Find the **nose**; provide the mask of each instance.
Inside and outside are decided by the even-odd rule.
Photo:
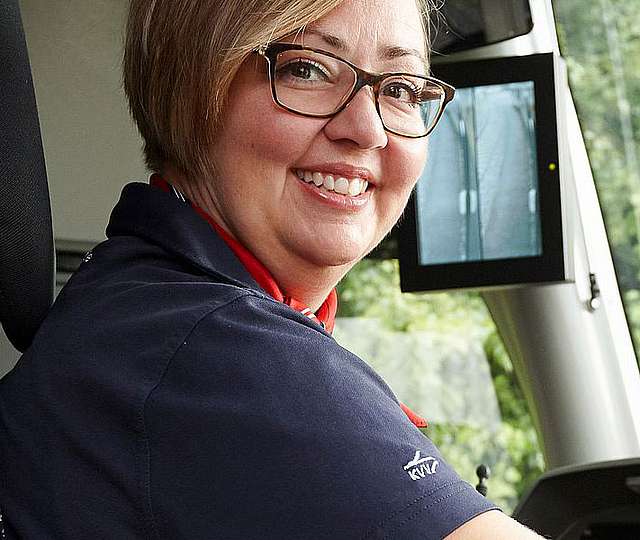
[[[352,142],[360,148],[368,150],[387,147],[388,137],[376,108],[375,97],[370,86],[365,86],[359,90],[349,103],[343,110],[328,121],[324,128],[325,134],[330,140],[337,141],[344,140]]]

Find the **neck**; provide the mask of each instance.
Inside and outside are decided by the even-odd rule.
[[[292,297],[308,306],[314,312],[318,310],[330,293],[347,271],[337,267],[326,270],[319,271],[311,269],[303,270],[303,265],[295,265],[297,271],[292,271],[293,266],[290,255],[288,259],[282,258],[269,262],[261,259],[262,263],[266,266],[283,293],[287,296]]]
[[[206,182],[194,182],[187,180],[186,176],[172,166],[165,166],[160,173],[164,179],[178,189],[191,201],[204,211],[235,240],[251,252],[267,269],[284,295],[303,303],[315,312],[323,303],[331,291],[353,265],[345,265],[326,267],[319,267],[289,252],[285,252],[275,238],[262,239],[253,245],[250,240],[241,238],[225,220],[211,192],[207,188]]]

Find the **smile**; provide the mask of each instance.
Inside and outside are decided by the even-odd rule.
[[[334,192],[342,195],[355,197],[366,192],[370,183],[362,178],[348,178],[341,176],[336,176],[315,171],[296,169],[295,172],[299,179],[309,184],[313,183],[318,188],[322,187],[328,191]]]

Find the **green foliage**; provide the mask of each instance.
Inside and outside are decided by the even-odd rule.
[[[437,425],[424,430],[430,439],[438,446],[448,461],[464,479],[473,484],[477,483],[476,470],[478,464],[482,463],[490,467],[491,473],[490,479],[486,483],[489,489],[488,496],[506,511],[512,511],[522,494],[544,471],[544,463],[535,432],[531,427],[525,428],[504,421],[499,430],[495,433],[470,426],[460,425]]]
[[[375,260],[365,259],[343,279],[339,286],[340,310],[340,317],[360,317],[380,319],[389,330],[407,332],[428,329],[436,329],[441,326],[449,329],[453,326],[462,330],[475,324],[487,329],[490,324],[482,314],[484,304],[478,295],[453,295],[444,293],[425,295],[401,293],[397,260]]]
[[[640,246],[638,240],[640,217],[640,13],[637,0],[599,0],[591,2],[580,0],[556,0],[554,5],[561,50],[567,61],[569,78],[603,211],[618,277],[637,350],[640,343]]]
[[[639,352],[640,348],[640,290],[636,289],[630,289],[624,292],[623,297],[626,308],[626,314],[631,327],[635,350]]]

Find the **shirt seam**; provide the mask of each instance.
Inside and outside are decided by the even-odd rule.
[[[412,501],[406,504],[401,508],[394,511],[379,522],[366,533],[362,538],[362,540],[366,540],[372,536],[377,531],[383,528],[397,516],[409,510],[413,506],[421,502],[426,498],[431,496],[444,489],[454,486],[458,484],[462,484],[462,488],[455,493],[463,492],[467,485],[464,481],[457,479],[456,480],[448,482],[430,490],[417,497]],[[420,510],[418,513],[422,512],[425,509],[435,504],[435,502]]]
[[[438,505],[450,498],[463,492],[467,489],[465,485],[461,485],[458,489],[451,491],[447,494],[442,496],[419,509],[402,521],[398,523],[388,531],[387,530],[381,540],[386,540],[392,538],[391,534],[392,531],[400,529],[415,519],[428,509]]]
[[[159,533],[153,509],[153,504],[151,492],[150,447],[147,433],[146,418],[146,410],[148,402],[154,392],[161,384],[170,368],[173,361],[176,356],[187,342],[189,338],[202,322],[205,319],[215,312],[249,296],[257,296],[252,289],[242,289],[242,292],[220,305],[214,307],[206,311],[193,325],[185,334],[182,340],[168,360],[155,384],[150,389],[142,404],[140,417],[142,428],[142,439],[145,454],[143,458],[142,468],[144,495],[145,502],[144,506],[148,514],[148,520],[150,524],[152,536],[159,539],[162,538]]]

